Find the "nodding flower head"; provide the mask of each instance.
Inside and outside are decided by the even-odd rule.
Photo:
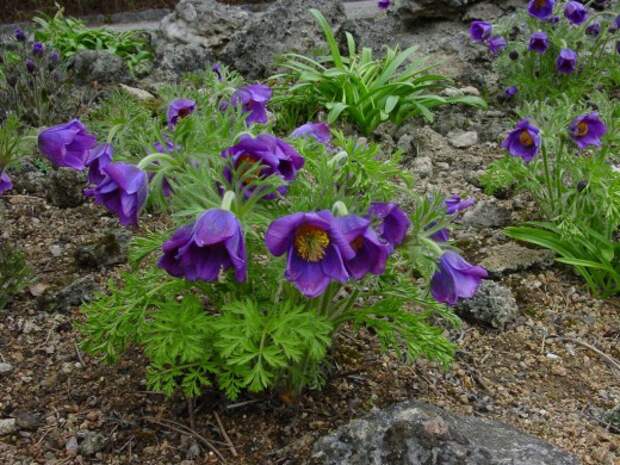
[[[11,180],[5,170],[0,170],[0,194],[1,194],[13,188],[13,184],[12,184]]]
[[[383,10],[387,10],[389,7],[391,3],[391,0],[378,0],[378,8],[382,9]]]
[[[167,119],[168,127],[171,131],[175,127],[179,120],[184,118],[188,116],[196,110],[196,102],[192,100],[188,99],[174,99],[170,104],[168,108],[167,115]]]
[[[570,49],[566,48],[561,50],[559,55],[556,61],[556,69],[559,73],[564,74],[572,74],[576,70],[577,62],[577,53]]]
[[[552,15],[555,4],[555,0],[530,0],[528,4],[528,13],[532,16],[539,19],[544,20],[548,19]]]
[[[576,25],[580,25],[586,21],[588,14],[586,7],[581,3],[577,1],[571,1],[566,4],[564,11],[565,16],[571,24]]]
[[[472,265],[466,261],[457,253],[453,251],[446,251],[441,257],[439,261],[438,270],[433,276],[431,282],[431,292],[434,298],[439,302],[454,306],[460,298],[472,298],[478,289],[482,280],[488,276],[487,270],[479,266]]]
[[[506,138],[502,143],[502,147],[507,149],[511,156],[522,158],[527,164],[534,158],[539,151],[541,146],[541,141],[540,130],[531,124],[528,119],[523,119],[517,123],[516,128],[510,132]]]
[[[491,24],[485,21],[475,20],[470,24],[469,33],[471,38],[473,42],[478,42],[478,43],[486,41],[491,35],[493,28]]]
[[[487,40],[487,46],[489,50],[493,55],[497,56],[506,48],[507,44],[506,40],[501,36],[494,36]]]
[[[540,54],[544,54],[547,50],[549,46],[549,42],[547,34],[544,32],[534,32],[530,37],[529,43],[528,50],[533,51]]]

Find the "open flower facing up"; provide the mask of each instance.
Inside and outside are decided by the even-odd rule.
[[[488,274],[486,270],[479,266],[472,265],[466,261],[457,253],[453,251],[446,251],[440,258],[438,271],[433,276],[431,282],[431,292],[434,298],[439,302],[451,305],[455,305],[459,298],[472,298],[477,291],[482,279],[486,278]]]
[[[574,25],[580,25],[587,20],[588,14],[586,7],[581,3],[577,1],[570,1],[565,5],[564,14],[570,23]]]
[[[13,188],[13,185],[6,171],[2,170],[1,172],[0,170],[0,194],[2,194],[7,191]]]
[[[350,275],[356,279],[362,279],[368,272],[380,276],[385,270],[386,264],[391,248],[386,242],[381,240],[371,226],[370,220],[354,215],[348,215],[341,217],[337,217],[336,221],[342,233],[356,254],[353,258],[344,260],[345,265]]]
[[[88,153],[96,144],[96,137],[88,132],[83,124],[79,120],[75,119],[70,122],[51,127],[42,131],[38,137],[38,146],[41,153],[57,167],[67,167],[83,171]]]
[[[260,84],[252,84],[241,88],[234,92],[229,103],[233,106],[242,106],[244,112],[250,113],[246,118],[246,122],[249,126],[254,123],[258,123],[265,124],[268,120],[266,110],[266,106],[272,95],[272,91],[270,87]],[[224,103],[223,108],[225,109],[228,105]]]
[[[536,32],[531,35],[529,43],[528,50],[533,51],[540,54],[544,54],[547,50],[549,46],[549,42],[547,34],[544,32]]]
[[[494,36],[487,40],[487,45],[490,52],[494,55],[498,55],[506,48],[507,44],[506,40],[501,36]]]
[[[392,249],[399,245],[404,241],[411,223],[406,213],[402,211],[398,205],[394,203],[385,203],[377,202],[370,205],[368,215],[371,220],[378,220],[377,232],[380,238],[389,244]]]
[[[331,144],[331,132],[328,124],[323,122],[317,123],[307,123],[299,127],[292,132],[290,136],[293,137],[311,137],[323,144],[327,146]]]
[[[474,42],[480,43],[486,41],[491,35],[493,26],[491,24],[485,21],[475,20],[470,24],[469,33],[472,40]]]
[[[566,74],[570,74],[574,72],[576,68],[577,60],[577,53],[570,49],[565,48],[561,50],[559,55],[556,61],[556,69],[559,73]]]
[[[112,161],[113,155],[113,148],[111,144],[108,143],[104,144],[99,144],[88,152],[85,161],[85,165],[89,168],[88,179],[89,183],[97,185],[105,178],[106,174],[103,169]]]
[[[343,282],[349,279],[349,274],[345,266],[344,260],[351,260],[357,255],[342,233],[333,216],[328,210],[318,212],[297,213],[280,218],[271,223],[267,231],[265,239],[266,245],[271,254],[275,256],[280,256],[287,252],[288,257],[285,275],[288,280],[294,283],[301,293],[308,297],[313,298],[322,294],[332,280]]]
[[[580,149],[584,149],[590,145],[599,147],[601,144],[601,138],[607,133],[607,127],[596,112],[581,115],[574,119],[569,126],[570,137]]]
[[[171,131],[175,127],[179,120],[183,118],[188,116],[196,110],[196,102],[192,100],[188,99],[174,99],[169,105],[167,112],[167,119],[168,127]]]
[[[541,141],[540,130],[531,124],[528,119],[523,119],[517,123],[516,128],[510,132],[506,138],[502,143],[502,147],[507,149],[509,153],[513,156],[522,158],[526,163],[530,162],[536,155],[539,151],[541,146]]]
[[[125,226],[133,225],[137,225],[139,212],[144,205],[148,192],[148,179],[146,173],[137,167],[126,163],[113,162],[106,165],[103,170],[107,176],[94,188],[84,192],[88,196],[93,196],[97,204],[103,205],[109,210],[117,215],[121,224]]]
[[[389,7],[391,3],[391,0],[378,0],[378,7],[383,10],[387,10]]]
[[[246,134],[241,137],[239,143],[223,151],[221,157],[230,158],[233,167],[240,179],[244,194],[247,198],[255,191],[256,187],[253,182],[258,179],[264,179],[275,174],[288,183],[295,178],[297,171],[303,167],[304,159],[293,147],[277,137],[267,134],[262,134],[254,138]],[[232,182],[232,170],[226,167],[224,175],[228,182]],[[285,194],[288,186],[283,185],[278,188],[280,194]],[[274,198],[273,193],[265,198]]]
[[[532,16],[542,20],[546,20],[548,18],[552,15],[555,4],[555,0],[530,0],[528,4],[528,13]]]
[[[213,208],[203,212],[193,224],[183,226],[177,230],[169,240],[162,245],[163,256],[158,260],[158,266],[174,277],[183,277],[190,281],[216,281],[221,271],[233,268],[237,282],[245,282],[247,275],[247,261],[244,237],[242,227],[234,214],[227,210]]]

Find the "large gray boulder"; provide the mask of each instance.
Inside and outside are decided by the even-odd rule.
[[[438,18],[442,19],[461,18],[466,12],[468,7],[475,3],[478,0],[397,0],[395,9],[396,15],[406,22],[410,22],[422,19],[433,19]]]
[[[313,449],[313,463],[317,465],[580,465],[577,458],[547,443],[504,424],[476,417],[464,417],[450,413],[432,405],[413,401],[398,404],[386,410],[379,410],[365,418],[352,421],[335,432],[318,440]]]

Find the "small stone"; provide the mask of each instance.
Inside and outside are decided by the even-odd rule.
[[[491,278],[496,278],[505,275],[535,268],[544,268],[553,264],[554,258],[553,253],[547,250],[537,249],[530,249],[519,245],[514,242],[508,242],[489,248],[486,258],[480,261],[480,265],[484,267],[489,273]]]
[[[87,275],[76,280],[57,292],[50,292],[42,297],[42,304],[46,306],[49,311],[67,312],[72,307],[78,306],[85,302],[89,302],[100,289],[93,276]]]
[[[447,97],[451,98],[456,97],[460,97],[464,95],[463,91],[460,89],[452,87],[448,87],[441,91],[441,95]]]
[[[405,134],[399,138],[397,144],[397,148],[401,150],[405,154],[415,158],[416,152],[414,138],[411,134]]]
[[[413,172],[421,178],[431,177],[433,173],[433,167],[432,160],[428,157],[418,157],[414,160],[412,168]]]
[[[460,89],[463,94],[466,95],[475,96],[479,96],[481,95],[479,90],[475,87],[471,86],[467,86]]]
[[[463,222],[465,225],[479,228],[501,228],[510,224],[512,220],[512,213],[510,209],[500,206],[493,202],[487,201],[483,201],[477,203],[474,207],[466,211],[463,217]]]
[[[553,374],[557,375],[558,376],[563,377],[567,375],[567,371],[565,367],[561,365],[553,365],[551,370]]]
[[[21,412],[14,413],[17,427],[24,430],[32,431],[36,430],[39,426],[41,422],[39,416],[35,414],[29,412],[21,411]]]
[[[77,456],[79,450],[78,441],[76,436],[71,436],[67,441],[65,444],[65,450],[68,457],[73,457]]]
[[[60,168],[51,172],[49,176],[50,184],[47,193],[47,199],[51,204],[60,208],[74,208],[80,206],[85,200],[83,193],[85,185],[85,175],[81,172],[67,168]]]
[[[489,325],[495,328],[504,328],[516,319],[519,311],[516,301],[510,289],[500,284],[487,280],[483,280],[476,294],[472,298],[461,300],[456,307],[458,313],[465,318]]]
[[[128,94],[133,97],[140,101],[147,102],[156,100],[156,97],[148,91],[134,87],[123,84],[120,84],[120,88]]]
[[[0,436],[7,435],[14,433],[16,430],[16,420],[13,418],[9,418],[5,419],[0,419]]]
[[[453,146],[457,148],[465,148],[470,147],[478,143],[478,134],[476,131],[454,132],[452,131],[447,135],[449,143]]]
[[[83,245],[78,248],[75,253],[75,260],[78,266],[85,268],[96,268],[116,265],[126,263],[128,258],[128,248],[131,237],[131,233],[125,230],[115,229],[106,232],[89,244]]]
[[[0,374],[6,374],[12,371],[13,369],[13,365],[10,365],[12,364],[2,362],[1,364],[0,362]]]
[[[61,256],[62,252],[62,247],[58,245],[53,245],[50,247],[50,251],[53,257],[57,257]]]
[[[95,454],[103,449],[106,443],[106,437],[102,434],[88,431],[88,432],[83,433],[83,438],[79,445],[79,452],[84,455],[91,456]]]

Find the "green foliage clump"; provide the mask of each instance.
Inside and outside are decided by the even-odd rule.
[[[390,121],[398,125],[412,117],[421,117],[430,122],[433,118],[432,110],[439,106],[456,103],[485,107],[484,101],[477,97],[443,97],[436,94],[450,82],[442,76],[428,73],[431,69],[422,58],[414,57],[417,48],[413,47],[406,50],[388,49],[384,57],[380,59],[373,58],[372,49],[364,48],[358,53],[354,38],[347,32],[348,56],[343,56],[329,24],[318,10],[310,10],[323,30],[331,55],[314,59],[297,54],[287,54],[283,66],[288,72],[275,77],[283,82],[274,100],[285,116],[283,125],[291,126],[311,120],[318,111],[324,108],[328,110],[328,122],[333,123],[341,117],[352,122],[365,134],[370,134],[383,122]]]
[[[0,311],[6,306],[14,295],[19,293],[24,288],[28,281],[30,275],[30,271],[26,264],[23,253],[12,248],[6,242],[0,242]]]

